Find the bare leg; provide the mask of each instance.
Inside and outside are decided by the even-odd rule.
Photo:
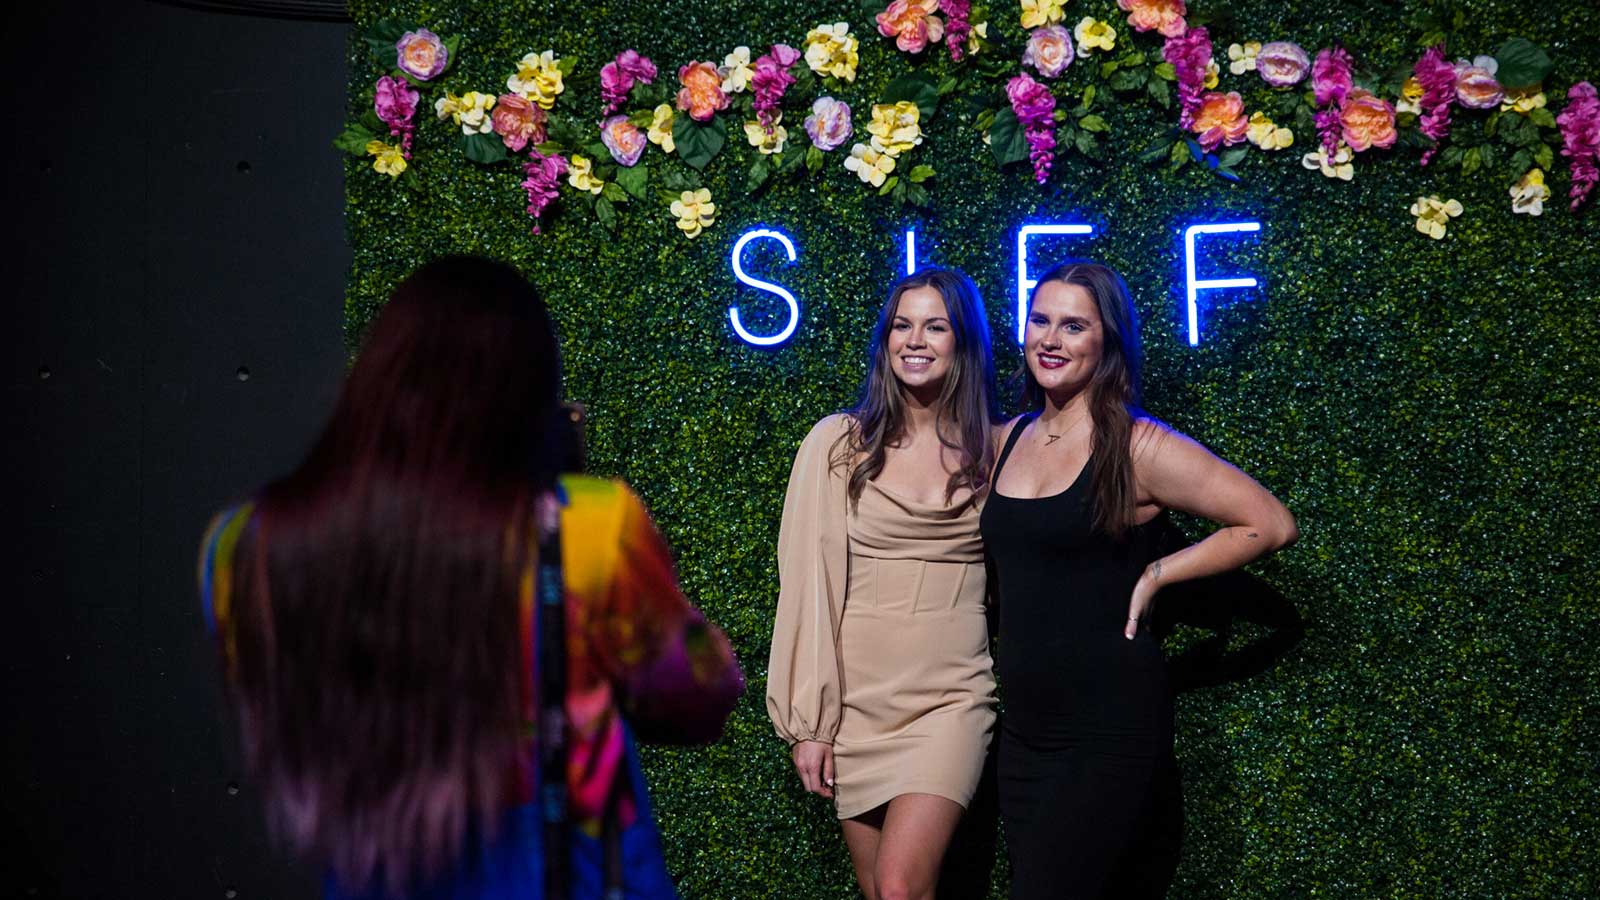
[[[906,794],[895,798],[888,804],[878,844],[872,878],[877,894],[872,900],[933,900],[943,856],[963,813],[962,807],[950,799],[930,794]]]
[[[874,878],[874,872],[880,845],[886,806],[882,806],[854,818],[841,820],[841,825],[861,891],[866,900],[877,900]]]

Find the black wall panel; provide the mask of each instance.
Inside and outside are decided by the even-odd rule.
[[[8,246],[3,481],[6,529],[0,654],[5,722],[1,896],[227,898],[315,896],[317,884],[270,847],[250,785],[243,782],[193,584],[194,547],[211,511],[295,463],[331,404],[342,368],[341,297],[350,259],[343,240],[341,162],[329,142],[343,120],[347,26],[223,15],[132,0],[83,4],[25,4],[8,26],[14,64],[5,80],[10,117],[3,166],[13,237]]]

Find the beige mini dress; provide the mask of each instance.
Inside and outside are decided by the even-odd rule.
[[[868,482],[854,510],[847,501],[848,472],[830,465],[831,448],[850,425],[846,416],[836,414],[817,424],[802,444],[791,473],[779,539],[780,593],[769,665],[766,703],[777,733],[787,741],[816,740],[834,744],[837,817],[852,819],[908,792],[944,796],[966,808],[976,790],[995,720],[995,686],[985,621],[985,573],[978,524],[981,503],[958,507],[930,506]]]

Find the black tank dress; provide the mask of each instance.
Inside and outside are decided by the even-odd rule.
[[[1146,565],[1158,555],[1160,528],[1155,521],[1136,527],[1121,541],[1092,530],[1092,469],[1089,463],[1063,493],[1034,499],[1012,498],[992,489],[979,521],[998,604],[999,636],[996,669],[1003,706],[998,754],[1000,808],[1013,869],[1011,900],[1163,897],[1172,879],[1182,838],[1181,795],[1172,754],[1173,715],[1164,654],[1147,627],[1130,642],[1123,633],[1133,587]],[[999,458],[994,483],[1029,420],[1027,416],[1014,427]]]

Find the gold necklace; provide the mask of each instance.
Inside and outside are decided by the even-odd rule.
[[[1085,410],[1069,426],[1058,433],[1052,433],[1046,432],[1046,447],[1061,439],[1087,417],[1089,411]]]

